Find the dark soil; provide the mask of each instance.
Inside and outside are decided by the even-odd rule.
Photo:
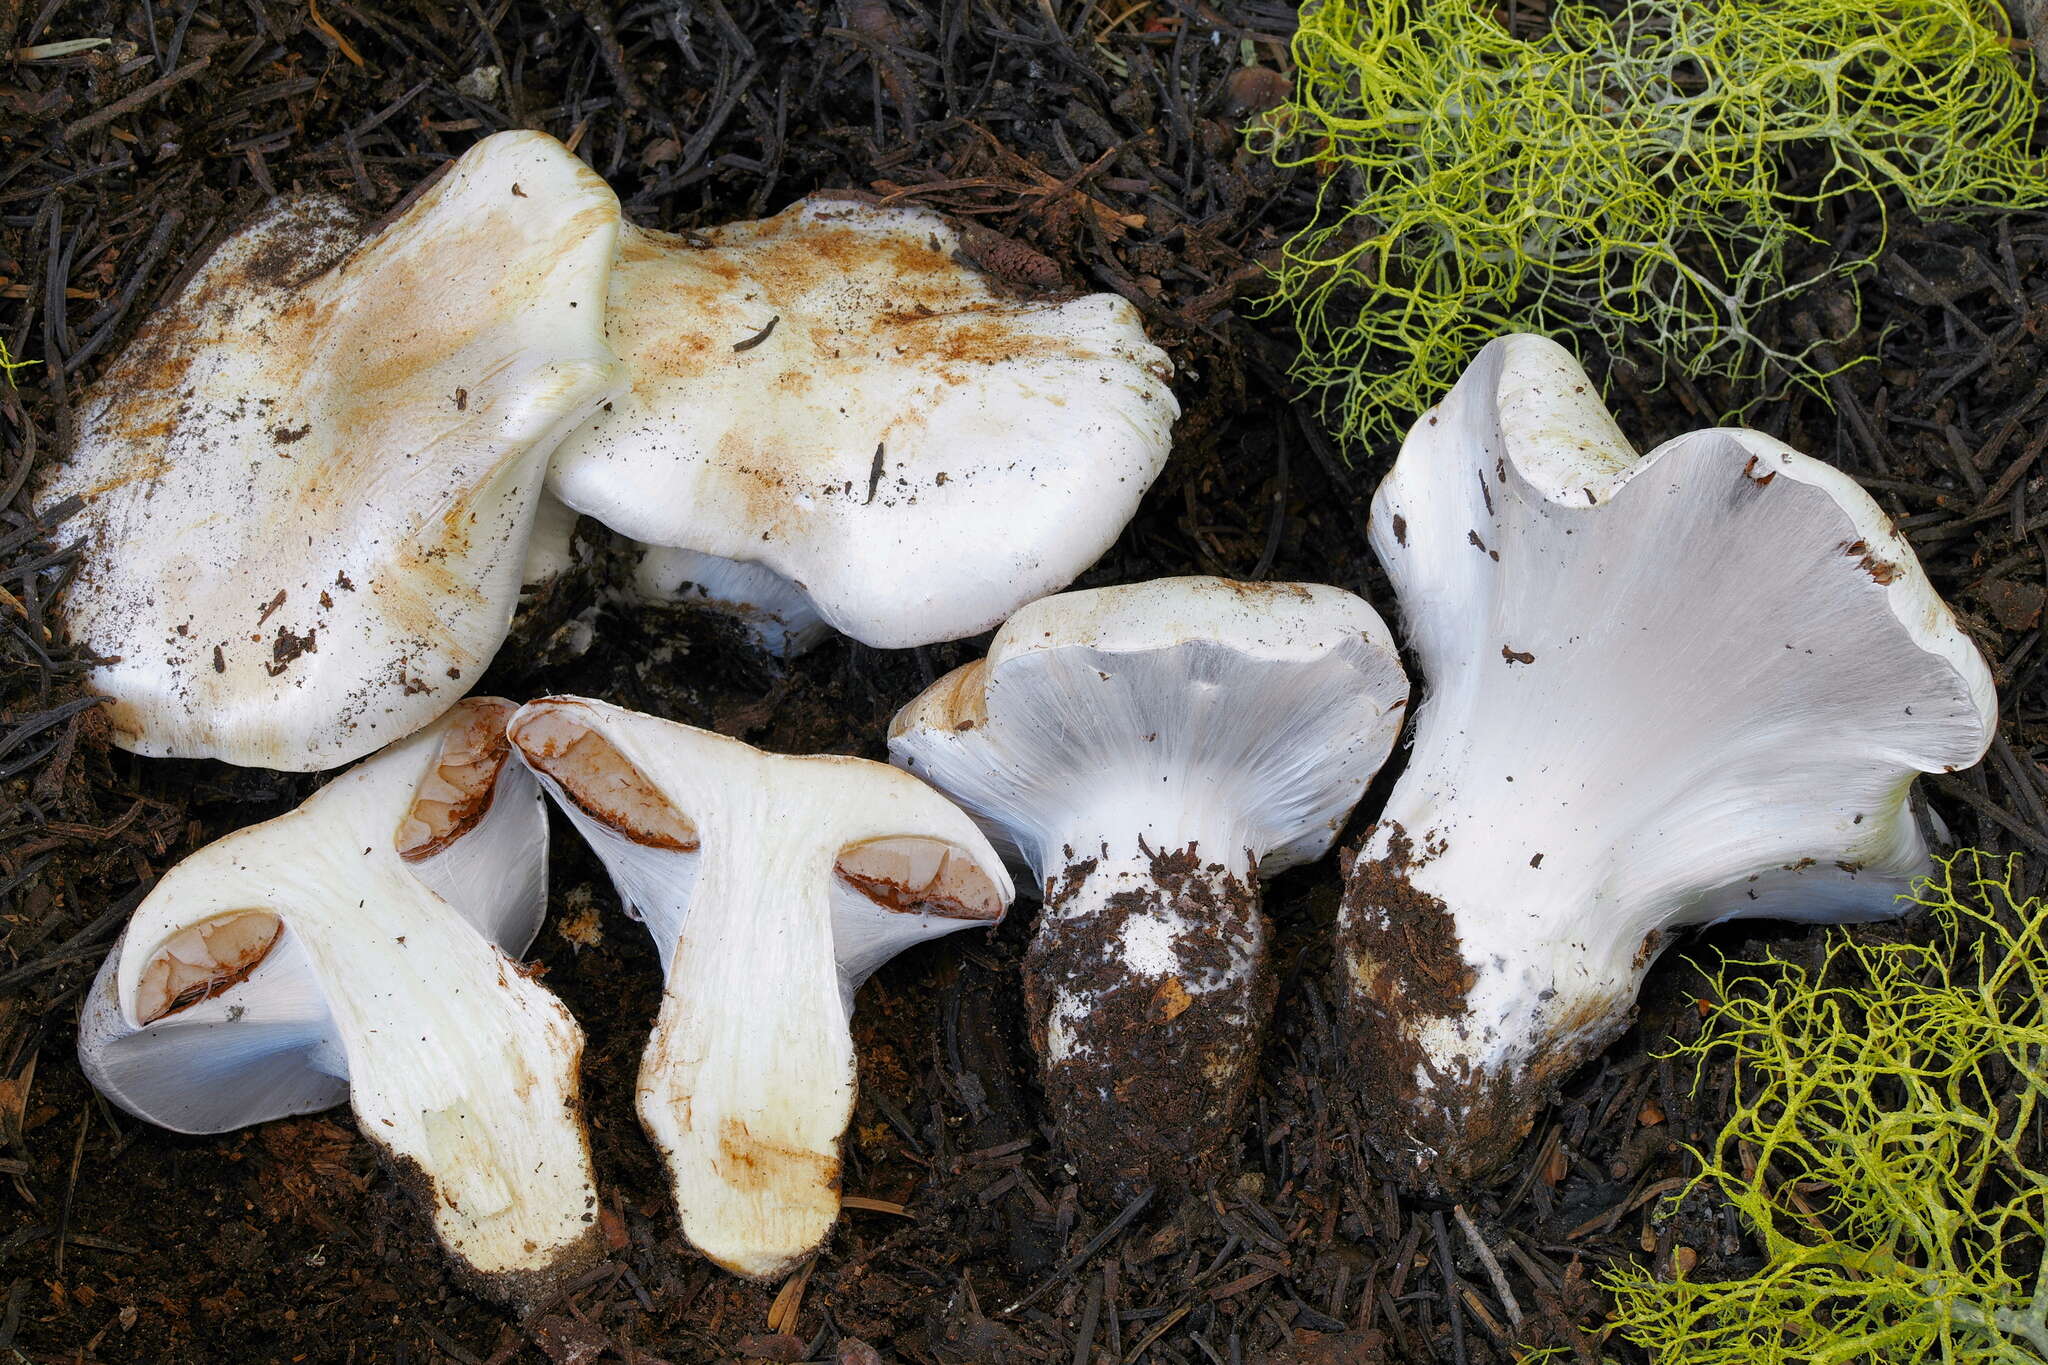
[[[75,562],[56,508],[31,517],[36,468],[64,454],[84,387],[213,244],[279,191],[333,189],[378,215],[484,132],[533,125],[572,141],[648,225],[677,231],[765,213],[814,188],[852,188],[960,213],[980,228],[976,253],[1018,279],[1124,293],[1175,357],[1184,417],[1173,462],[1091,584],[1190,571],[1335,582],[1386,603],[1364,543],[1365,500],[1392,447],[1358,449],[1347,467],[1285,380],[1286,331],[1239,306],[1314,189],[1244,155],[1232,125],[1281,83],[1234,74],[1248,57],[1281,70],[1292,13],[1276,0],[796,0],[410,0],[0,0],[0,52],[95,36],[108,45],[0,66],[0,336],[35,363],[0,389],[0,1356],[11,1361],[839,1361],[994,1362],[1505,1361],[1511,1342],[1575,1344],[1602,1319],[1595,1276],[1622,1257],[1739,1270],[1752,1249],[1711,1200],[1662,1219],[1658,1207],[1724,1109],[1724,1076],[1697,1088],[1654,1051],[1699,1026],[1689,970],[1675,953],[1651,980],[1637,1027],[1571,1081],[1495,1184],[1456,1207],[1404,1195],[1371,1176],[1325,993],[1338,882],[1335,858],[1276,880],[1264,897],[1275,924],[1278,1013],[1232,1173],[1201,1195],[1092,1208],[1049,1146],[1020,1017],[1019,969],[1030,914],[908,954],[867,987],[856,1023],[863,1091],[845,1150],[847,1193],[860,1198],[815,1266],[778,1291],[721,1275],[681,1246],[659,1166],[632,1113],[632,1077],[659,992],[655,958],[591,857],[561,828],[553,916],[534,952],[589,1034],[585,1091],[603,1188],[607,1262],[523,1323],[458,1289],[417,1212],[342,1110],[215,1138],[180,1138],[134,1122],[93,1097],[71,1057],[77,1000],[130,908],[166,867],[213,836],[290,808],[310,780],[116,752],[50,610]],[[1754,411],[1753,422],[1860,477],[1903,527],[1995,666],[2005,722],[1985,764],[1923,785],[1957,840],[1995,851],[2048,852],[2048,716],[2041,615],[2048,596],[2048,220],[2017,216],[1945,226],[1895,219],[1859,325],[1830,302],[1776,319],[1781,340],[1855,329],[1842,358],[1884,342],[1883,360]],[[480,691],[589,691],[788,751],[880,754],[887,716],[978,643],[888,654],[835,642],[781,671],[716,622],[613,612],[580,659],[521,650]],[[1645,388],[1618,367],[1610,387],[1624,427],[1645,443],[1719,418],[1731,395]],[[1824,240],[1867,241],[1880,227],[1870,205],[1821,226]],[[1768,946],[1797,957],[1813,936],[1781,934]]]

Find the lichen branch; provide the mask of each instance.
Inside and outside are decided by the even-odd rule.
[[[1882,236],[1793,279],[1790,266],[1803,243],[1820,242],[1817,206],[1861,194],[1927,215],[2048,203],[2048,168],[2028,144],[2041,112],[2025,57],[2013,49],[2004,12],[1993,0],[1622,0],[1613,5],[1561,3],[1540,35],[1518,38],[1473,0],[1324,0],[1304,13],[1292,50],[1298,69],[1293,99],[1250,130],[1254,148],[1320,177],[1315,215],[1287,245],[1268,304],[1290,315],[1303,345],[1296,376],[1326,394],[1336,426],[1349,437],[1396,432],[1442,394],[1481,344],[1505,329],[1594,335],[1611,350],[1648,358],[1651,372],[1821,384],[1824,335],[1794,346],[1771,341],[1765,311],[1826,285],[1856,313],[1857,275],[1882,248]]]
[[[1933,915],[1935,932],[1927,943],[1871,943],[1837,931],[1817,971],[1783,963],[1727,962],[1713,978],[1715,1014],[1700,1039],[1677,1050],[1702,1068],[1727,1066],[1734,1079],[1734,1111],[1681,1200],[1715,1192],[1737,1210],[1764,1252],[1764,1266],[1746,1279],[1659,1279],[1641,1265],[1621,1269],[1607,1280],[1617,1304],[1612,1327],[1659,1359],[1698,1365],[1790,1365],[1795,1362],[2048,1362],[2048,1186],[2033,1139],[2048,1080],[2048,902],[2014,896],[2012,865],[1967,852],[1944,861],[1913,897]]]

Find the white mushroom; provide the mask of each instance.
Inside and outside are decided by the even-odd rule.
[[[1408,687],[1384,623],[1364,600],[1325,585],[1241,583],[1199,576],[1072,593],[1031,603],[999,629],[987,658],[949,673],[896,715],[889,740],[893,759],[959,801],[1030,866],[1045,900],[1025,966],[1029,1021],[1054,1122],[1084,1178],[1122,1197],[1146,1183],[1200,1186],[1232,1148],[1269,1014],[1273,987],[1257,881],[1324,854],[1397,736]]]
[[[802,589],[766,566],[683,550],[648,545],[639,551],[635,573],[635,589],[642,600],[700,606],[728,614],[740,622],[766,652],[781,657],[795,657],[825,641],[832,628],[821,618]]]
[[[89,550],[64,605],[70,635],[104,660],[90,674],[120,745],[148,755],[205,756],[288,770],[329,768],[424,726],[472,686],[503,640],[515,606],[547,455],[610,394],[620,369],[603,340],[605,292],[620,216],[613,192],[555,140],[519,131],[480,141],[406,212],[368,242],[350,213],[324,197],[281,202],[218,249],[170,307],[150,321],[100,382],[83,416],[77,450],[44,493],[48,504],[79,495]]]
[[[462,702],[434,725],[354,768],[290,813],[223,838],[172,868],[138,907],[91,989],[80,1021],[80,1062],[97,1088],[138,1117],[179,1132],[211,1133],[351,1101],[361,1129],[431,1208],[436,1233],[461,1266],[501,1297],[535,1299],[596,1258],[594,1181],[576,1093],[583,1034],[556,999],[526,975],[516,958],[536,933],[545,907],[547,830],[544,806],[530,774],[510,759],[503,728],[512,704],[483,697]]]
[[[633,380],[604,414],[562,444],[549,483],[562,500],[636,541],[759,565],[798,586],[828,624],[872,646],[899,647],[970,635],[993,626],[1018,605],[1066,585],[1110,546],[1164,461],[1178,408],[1168,387],[1169,361],[1147,341],[1133,308],[1117,296],[1021,299],[957,259],[960,240],[944,219],[925,211],[813,197],[772,218],[681,238],[626,228],[611,283],[608,331]]]
[[[1557,1082],[1624,1028],[1645,970],[1677,928],[1746,915],[1826,921],[1887,916],[1927,855],[1906,803],[1913,776],[1969,766],[1986,750],[1997,711],[1990,674],[1883,513],[1847,476],[1754,431],[1711,429],[1675,439],[1638,460],[1569,353],[1539,336],[1510,336],[1488,345],[1442,404],[1419,420],[1373,503],[1370,539],[1392,578],[1426,683],[1411,759],[1352,871],[1340,918],[1340,958],[1363,1088],[1383,1143],[1441,1183],[1478,1175],[1510,1153]]]
[[[849,1025],[854,991],[874,968],[915,942],[999,919],[1013,889],[996,856],[968,817],[924,786],[884,765],[848,757],[777,757],[715,734],[580,698],[551,698],[523,707],[509,726],[513,743],[606,865],[628,910],[647,925],[663,956],[667,984],[659,1019],[643,1054],[638,1097],[641,1120],[669,1166],[684,1233],[709,1259],[739,1274],[763,1279],[779,1273],[820,1244],[838,1214],[839,1143],[854,1102],[855,1060]]]

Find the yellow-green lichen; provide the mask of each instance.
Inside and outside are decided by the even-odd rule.
[[[1713,983],[1717,1007],[1700,1040],[1679,1050],[1702,1063],[1734,1063],[1734,1111],[1685,1198],[1705,1188],[1730,1202],[1762,1249],[1764,1265],[1745,1279],[1660,1279],[1640,1265],[1610,1275],[1614,1331],[1670,1365],[1905,1365],[1921,1362],[2041,1362],[2048,1359],[2048,1174],[2038,1169],[2048,1072],[2048,902],[2015,897],[2012,865],[1967,852],[1945,861],[1914,897],[1936,917],[1932,942],[1871,944],[1837,931],[1817,971],[1779,963],[1726,963]]]
[[[1741,381],[1819,378],[1814,346],[1837,326],[1799,343],[1784,320],[1766,328],[1764,312],[1832,278],[1852,305],[1865,251],[1832,252],[1818,275],[1788,277],[1790,249],[1821,232],[1820,204],[1856,194],[1888,194],[1921,213],[2048,203],[2048,168],[2027,144],[2041,110],[2003,11],[1990,0],[1632,0],[1558,4],[1540,35],[1511,37],[1491,5],[1465,0],[1323,0],[1304,14],[1292,48],[1297,70],[1293,100],[1252,130],[1254,146],[1321,177],[1314,220],[1288,243],[1269,304],[1291,314],[1303,345],[1296,376],[1325,392],[1337,427],[1350,437],[1396,431],[1437,399],[1480,345],[1506,329],[1589,335],[1661,367]]]

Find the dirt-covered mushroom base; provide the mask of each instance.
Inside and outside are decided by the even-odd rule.
[[[1152,850],[1139,839],[1142,872],[1129,863],[1081,857],[1048,879],[1047,916],[1023,961],[1025,1001],[1049,1117],[1061,1138],[1059,1151],[1083,1176],[1083,1195],[1126,1201],[1155,1186],[1174,1198],[1211,1182],[1234,1152],[1236,1131],[1255,1072],[1274,992],[1268,927],[1259,912],[1257,888],[1191,845]],[[1080,915],[1069,906],[1096,877],[1111,879],[1111,866],[1134,871]],[[1169,942],[1162,962],[1134,969],[1129,945],[1141,936]]]

